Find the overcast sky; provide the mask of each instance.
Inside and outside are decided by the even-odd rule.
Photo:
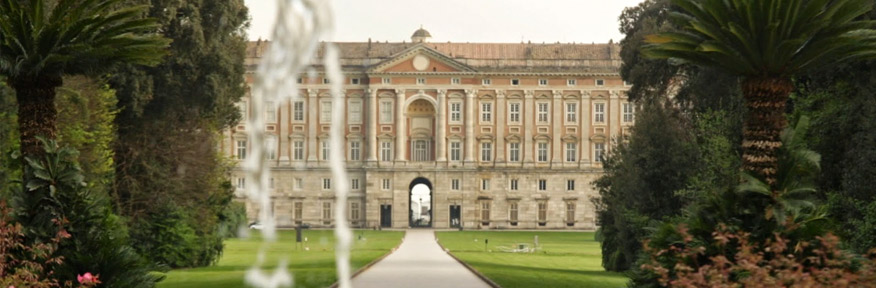
[[[637,5],[643,0],[324,0],[333,2],[337,24],[334,41],[343,42],[366,42],[369,37],[374,41],[388,41],[393,42],[410,41],[410,35],[422,25],[433,37],[432,42],[492,42],[503,43],[531,41],[535,43],[548,42],[604,43],[610,40],[619,41],[623,36],[618,30],[618,17],[625,7]],[[268,39],[276,14],[276,0],[245,0],[250,12],[252,22],[248,34],[250,39]]]

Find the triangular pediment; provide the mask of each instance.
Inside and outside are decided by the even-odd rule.
[[[476,70],[436,50],[431,48],[424,44],[419,44],[400,52],[373,66],[369,69],[369,73],[471,73],[476,72]]]

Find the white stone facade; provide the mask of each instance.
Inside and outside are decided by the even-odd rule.
[[[624,134],[634,121],[633,107],[624,96],[628,88],[619,77],[618,45],[612,44],[539,44],[369,43],[338,43],[345,75],[346,119],[346,161],[352,188],[348,203],[349,222],[355,227],[407,227],[411,225],[409,208],[412,183],[428,183],[431,187],[431,228],[461,227],[474,229],[595,229],[595,216],[591,198],[598,195],[590,183],[601,174],[600,154],[608,153],[614,141]],[[330,110],[329,86],[318,72],[316,78],[300,78],[302,102],[279,103],[278,110],[266,113],[266,129],[271,148],[273,214],[280,227],[304,223],[318,227],[333,226],[334,195],[323,140],[327,140]],[[224,134],[222,151],[233,157],[245,156],[247,129],[253,129],[244,122]],[[266,46],[263,42],[252,42],[247,59],[251,72]],[[243,188],[242,172],[234,171],[231,182]],[[247,96],[239,104],[243,112],[250,112]],[[248,205],[249,218],[256,218],[256,205]]]

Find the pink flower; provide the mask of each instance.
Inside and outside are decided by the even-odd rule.
[[[81,275],[77,275],[77,280],[82,284],[95,284],[99,283],[98,278],[98,277],[93,275],[89,272],[84,273],[86,274]]]

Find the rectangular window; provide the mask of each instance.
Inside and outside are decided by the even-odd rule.
[[[303,82],[303,78],[299,78],[301,77],[297,78],[297,84],[302,84]]]
[[[543,201],[539,201],[541,202],[538,202],[538,209],[537,220],[541,226],[542,224],[546,222],[547,210],[547,202]]]
[[[272,177],[270,178],[269,179],[269,187],[270,189],[274,189],[275,188],[274,183],[274,178]]]
[[[327,78],[323,78],[323,84],[330,84],[330,80]]]
[[[265,144],[266,147],[265,154],[266,159],[271,160],[272,160],[276,159],[277,155],[277,140],[276,136],[269,136],[265,137],[265,139],[266,143]]]
[[[547,162],[548,160],[548,143],[544,142],[541,142],[537,143],[537,161],[540,162]]]
[[[293,142],[293,160],[304,160],[304,141],[298,140],[294,141]]]
[[[577,143],[566,143],[566,162],[573,162],[577,161]]]
[[[450,161],[460,161],[461,159],[461,142],[459,141],[453,141],[451,142],[450,143]]]
[[[509,121],[513,123],[519,123],[520,121],[520,103],[510,103],[509,108]]]
[[[237,179],[237,189],[241,189],[239,190],[245,189],[245,181],[246,179],[242,177],[241,177]]]
[[[238,140],[237,143],[237,158],[241,160],[247,159],[246,158],[247,146],[247,141],[245,140]]]
[[[518,191],[518,179],[511,179],[510,182],[510,190],[516,191],[517,189]]]
[[[329,178],[323,178],[323,190],[331,190],[331,179]]]
[[[450,103],[450,122],[461,122],[461,117],[462,113],[461,109],[462,107],[462,103],[460,102],[454,102]]]
[[[350,160],[353,161],[358,161],[360,160],[361,142],[357,141],[354,141],[350,142]]]
[[[265,103],[265,113],[266,111],[265,117],[265,121],[269,123],[272,123],[277,121],[277,116],[276,112],[277,108],[274,103],[273,101],[269,101]]]
[[[304,121],[304,102],[302,101],[297,101],[293,102],[293,121]]]
[[[324,226],[325,225],[331,225],[332,213],[332,203],[330,202],[323,202],[322,217]]]
[[[567,85],[570,86],[575,86],[577,83],[576,79],[567,79]]]
[[[484,191],[489,191],[490,187],[490,179],[482,179],[482,185],[481,190]]]
[[[424,78],[417,78],[417,84],[422,85],[426,84],[426,79]]]
[[[381,186],[382,190],[390,190],[391,188],[391,180],[386,178],[384,179],[382,179],[382,181]]]
[[[301,178],[294,178],[293,183],[293,189],[295,190],[299,190],[303,189],[303,179]]]
[[[392,123],[393,110],[392,109],[392,102],[390,101],[382,101],[380,104],[380,116],[381,114],[380,122],[383,123]]]
[[[482,85],[487,86],[487,85],[491,85],[491,79],[482,79]]]
[[[381,142],[381,161],[388,162],[388,161],[392,161],[392,143],[389,141],[385,141]]]
[[[456,191],[460,190],[460,180],[458,179],[452,179],[451,182],[451,190]]]
[[[382,84],[391,84],[391,78],[387,77],[383,77],[382,80]]]
[[[571,123],[573,123],[577,122],[577,103],[566,103],[566,122]]]
[[[492,103],[486,102],[488,103],[481,103],[481,106],[482,122],[491,122],[492,116],[491,118],[492,112]]]
[[[488,201],[481,201],[481,221],[484,222],[489,222],[490,220],[490,202]]]
[[[566,221],[571,224],[575,222],[575,214],[576,204],[573,202],[567,202],[566,205]]]
[[[491,161],[492,149],[492,143],[490,142],[483,142],[481,146],[482,149],[481,153],[482,161],[485,162]]]
[[[359,190],[360,188],[360,184],[359,179],[355,178],[353,179],[351,179],[351,190]]]
[[[548,84],[548,80],[546,79],[540,79],[538,80],[539,86],[547,86]]]
[[[623,81],[623,85],[627,87],[633,86],[631,85],[633,84],[627,81]]]
[[[294,219],[299,221],[302,220],[303,216],[303,202],[294,202],[293,207],[293,217]]]
[[[351,79],[351,84],[354,85],[359,85],[360,83],[360,79],[358,78],[351,78],[350,81]]]
[[[634,118],[634,111],[633,104],[628,102],[627,103],[623,103],[623,122],[628,123],[632,122]]]
[[[321,157],[322,155],[321,159],[324,161],[326,161],[330,160],[330,144],[328,140],[322,140],[321,143],[321,148],[322,146],[321,153],[322,151]]]
[[[321,103],[320,118],[320,122],[323,123],[330,123],[332,114],[332,103],[329,101],[324,101],[322,102]]]
[[[605,144],[603,143],[595,143],[594,146],[594,161],[597,162],[602,162],[604,157],[605,149]]]
[[[459,78],[451,78],[451,84],[456,85],[457,85],[461,84],[461,79]]]
[[[595,85],[598,86],[604,86],[605,82],[604,79],[596,79],[595,81]]]
[[[567,181],[567,191],[574,191],[575,189],[575,180],[570,180],[572,179],[568,180]]]
[[[246,121],[247,117],[248,117],[247,108],[247,103],[245,102],[241,102],[237,104],[241,118],[242,121]]]
[[[604,123],[605,121],[605,103],[595,103],[594,106],[594,122],[599,123]]]
[[[412,160],[416,162],[431,161],[431,154],[430,148],[431,146],[429,141],[425,140],[414,140],[411,142],[412,154]]]
[[[509,143],[509,162],[519,162],[520,160],[520,143],[518,142],[511,142],[513,143]]]
[[[538,103],[537,106],[537,112],[538,118],[537,116],[537,121],[543,123],[547,123],[549,120],[549,104],[547,103]]]
[[[354,220],[359,220],[361,217],[360,207],[360,203],[356,202],[352,202],[351,204],[350,202],[350,219],[356,221]]]
[[[539,179],[538,182],[538,190],[541,191],[547,191],[546,182],[547,184],[546,179]]]
[[[362,122],[362,102],[358,101],[351,101],[349,105],[349,115],[348,122],[351,124],[361,124]]]
[[[519,79],[511,79],[511,84],[512,86],[516,86],[520,84],[520,83]]]
[[[511,203],[509,209],[509,219],[511,223],[512,226],[516,226],[518,221],[519,215],[519,211],[518,207],[519,207],[518,203]]]

